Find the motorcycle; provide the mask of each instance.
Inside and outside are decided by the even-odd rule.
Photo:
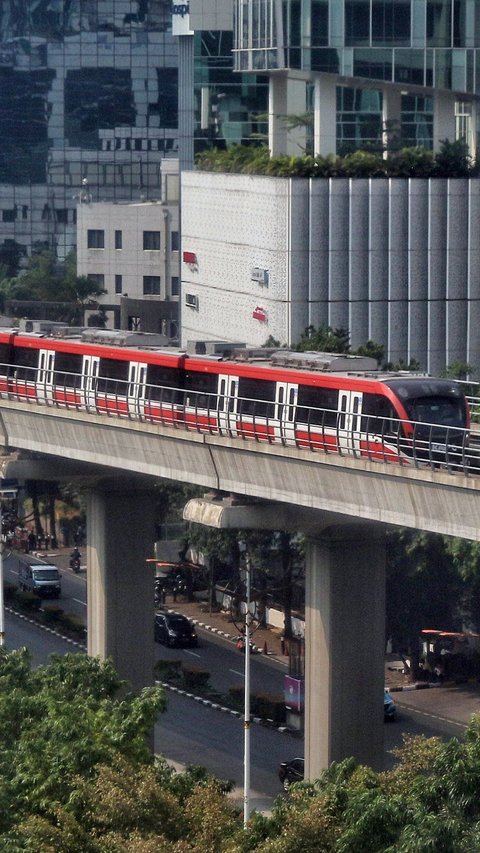
[[[81,557],[80,552],[74,550],[70,557],[69,565],[72,570],[76,573],[80,573]]]

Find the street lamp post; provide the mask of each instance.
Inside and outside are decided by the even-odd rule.
[[[244,683],[244,829],[247,826],[250,814],[250,729],[251,725],[250,716],[250,631],[251,616],[250,605],[251,571],[250,560],[247,551],[245,564],[246,580],[246,606],[244,638],[245,642],[244,648],[245,660]]]

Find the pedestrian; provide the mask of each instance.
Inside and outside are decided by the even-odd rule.
[[[36,537],[34,532],[31,528],[28,534],[28,553],[32,552],[35,548],[36,544]]]

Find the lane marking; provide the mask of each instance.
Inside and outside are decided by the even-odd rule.
[[[239,672],[235,670],[232,669],[228,670],[232,673],[237,675],[243,678],[244,677],[244,673],[243,672]]]
[[[202,657],[201,656],[200,654],[191,650],[187,649],[185,649],[186,654],[189,654],[198,658]]]
[[[72,598],[72,600],[86,607],[88,603],[81,600],[74,598]]]
[[[464,729],[468,728],[469,724],[464,723],[448,718],[435,714],[420,710],[411,706],[403,705],[402,707],[406,710],[410,711],[415,714],[430,718],[435,720],[457,726]]]

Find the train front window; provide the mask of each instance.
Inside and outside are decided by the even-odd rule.
[[[405,407],[409,417],[414,423],[437,424],[445,426],[464,427],[465,423],[464,411],[461,399],[438,396],[426,396],[405,401]]]

